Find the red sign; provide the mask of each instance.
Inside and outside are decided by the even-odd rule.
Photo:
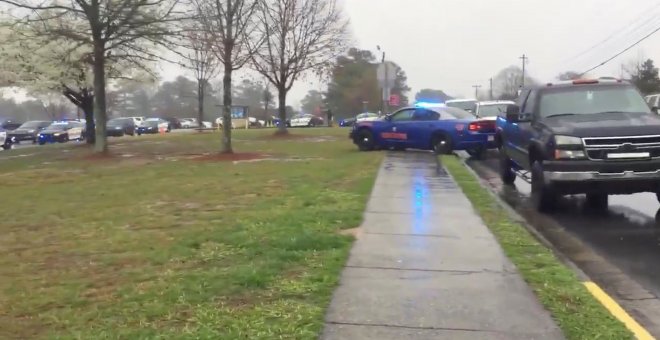
[[[399,96],[395,94],[391,94],[389,100],[389,105],[392,106],[399,106],[400,104],[400,100]]]

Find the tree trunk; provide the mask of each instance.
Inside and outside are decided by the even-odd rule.
[[[231,94],[232,66],[230,62],[225,62],[223,82],[223,105],[222,122],[223,126],[222,147],[222,153],[233,153],[231,138],[232,127],[231,118],[232,97]]]
[[[95,42],[94,51],[94,61],[93,65],[94,81],[94,95],[93,110],[95,129],[95,144],[94,151],[98,153],[106,153],[108,150],[106,132],[106,92],[105,69],[105,57],[103,44],[99,42]]]
[[[278,129],[277,134],[288,134],[286,123],[286,100],[287,90],[283,87],[278,86],[277,90],[278,90],[279,105],[278,107],[279,119],[280,123]]]
[[[81,110],[83,111],[86,123],[85,134],[85,139],[87,144],[94,144],[95,140],[95,131],[93,111],[94,99],[93,92],[91,89],[87,88],[80,89],[76,91],[64,85],[63,88],[63,92],[64,96]]]
[[[198,79],[198,110],[199,132],[201,132],[202,131],[204,118],[204,98],[205,94],[204,93],[205,87],[204,80],[200,79]]]

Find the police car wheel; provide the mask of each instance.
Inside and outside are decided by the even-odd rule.
[[[368,130],[363,130],[359,131],[357,136],[358,142],[358,147],[360,151],[370,151],[374,149],[374,145],[373,136],[372,132]]]
[[[434,137],[433,144],[433,149],[436,154],[452,154],[451,138],[445,135],[438,135]]]

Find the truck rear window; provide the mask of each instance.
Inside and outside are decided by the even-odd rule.
[[[574,86],[552,89],[547,89],[541,93],[539,107],[539,112],[542,117],[564,114],[592,114],[608,112],[645,113],[651,113],[650,108],[638,91],[630,86],[601,86]]]

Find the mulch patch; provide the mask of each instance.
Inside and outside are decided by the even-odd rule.
[[[259,139],[268,140],[296,140],[310,138],[310,136],[308,135],[303,135],[287,133],[288,134],[281,134],[276,132],[276,133],[264,136]]]
[[[201,161],[215,161],[219,162],[240,161],[260,159],[264,158],[271,157],[270,155],[259,153],[215,153],[213,154],[201,155],[198,157],[191,158],[194,160]]]

